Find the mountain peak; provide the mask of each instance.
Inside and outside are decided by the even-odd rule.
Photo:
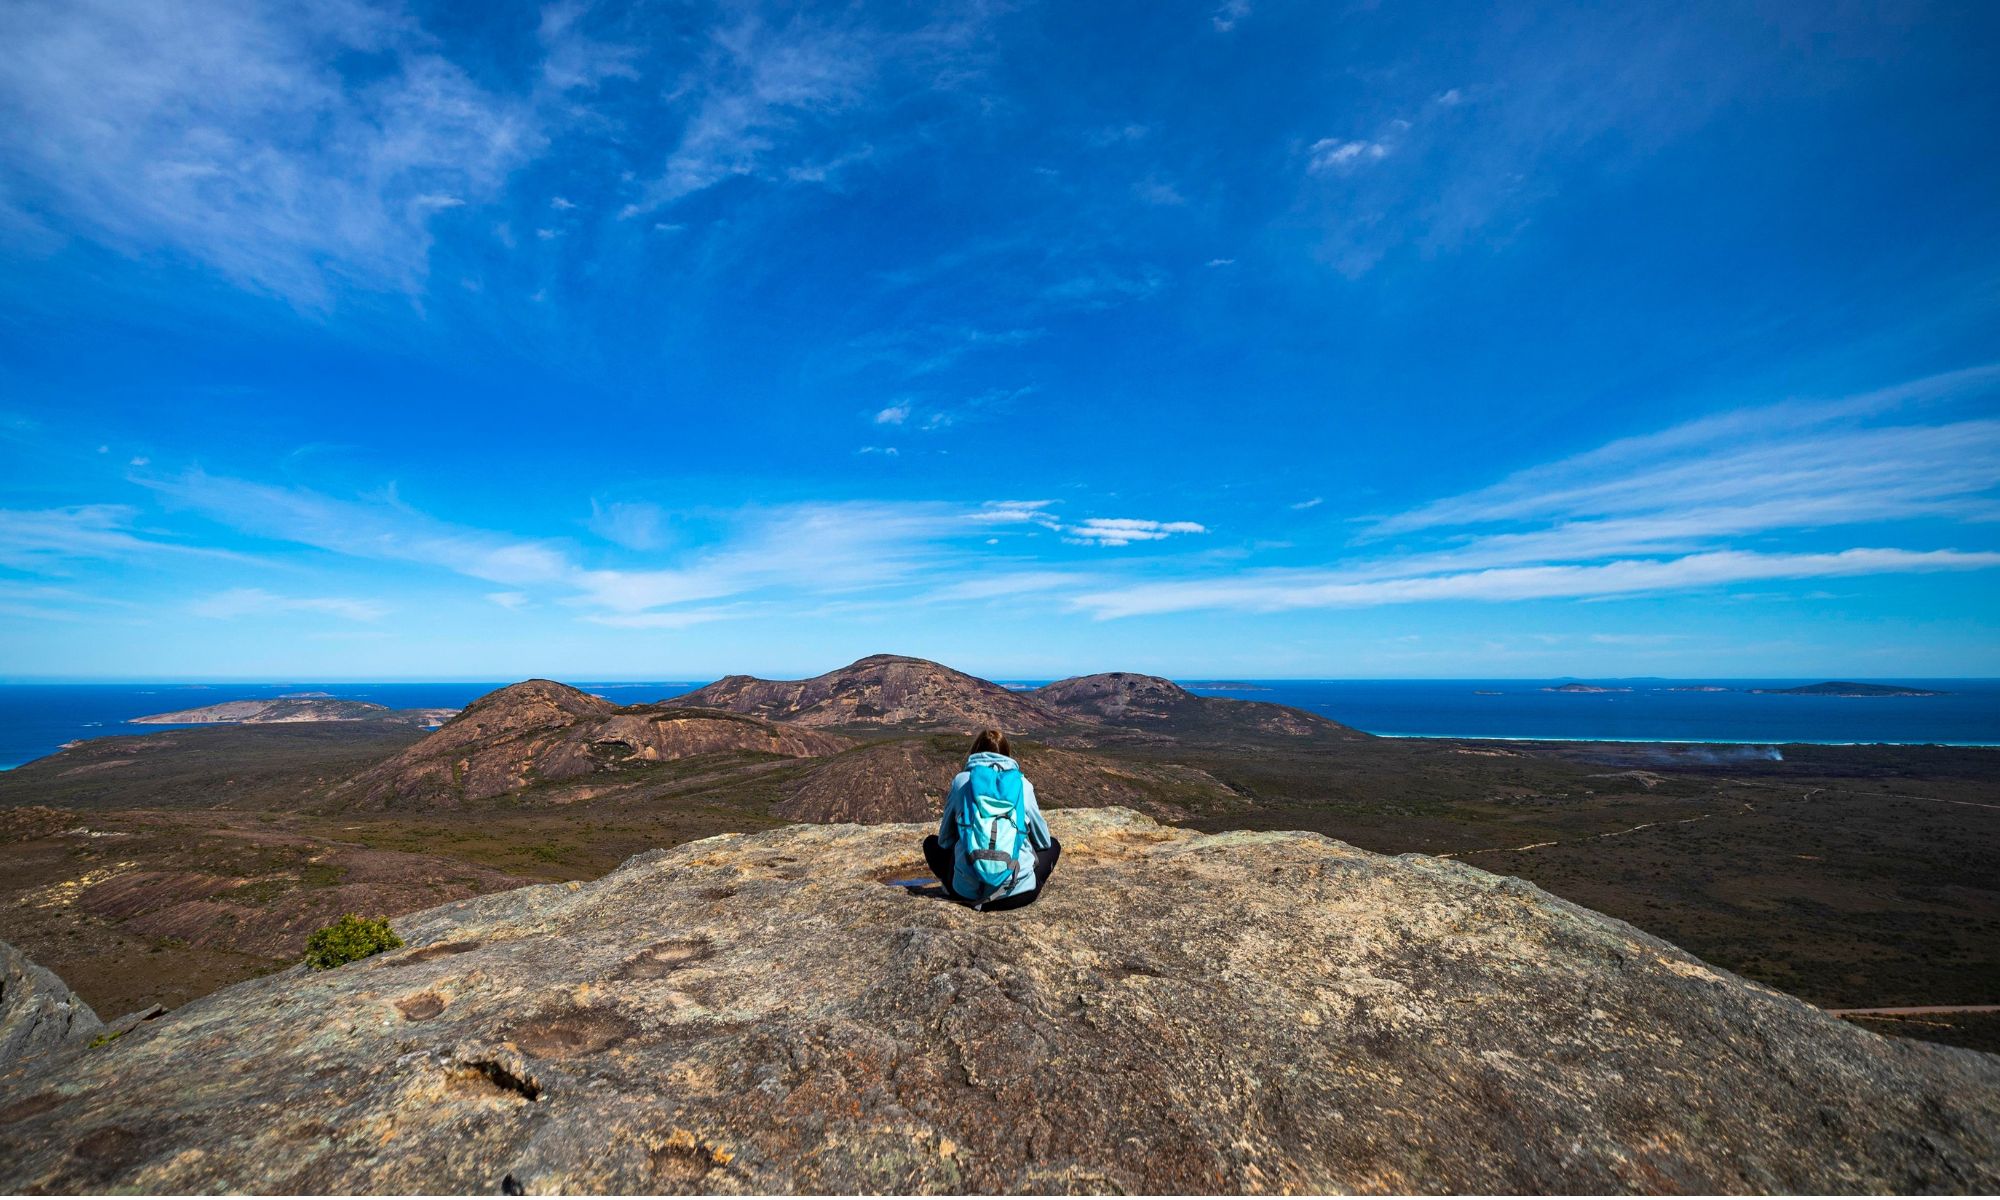
[[[921,825],[796,826],[647,852],[601,880],[492,894],[396,919],[406,947],[317,975],[298,968],[226,989],[37,1075],[0,1077],[0,1190],[14,1192],[563,1193],[1606,1193],[1979,1192],[2000,1189],[2000,1057],[1874,1035],[1525,883],[1428,856],[1384,857],[1309,833],[1193,833],[1113,808],[1049,814],[1066,851],[1046,896],[1030,909],[989,915],[885,882],[922,874]]]
[[[1130,672],[1116,671],[1068,678],[1037,689],[1033,697],[1055,711],[1079,719],[1105,722],[1115,726],[1186,738],[1237,741],[1247,738],[1361,738],[1367,735],[1305,710],[1268,702],[1200,696],[1165,678]]]
[[[850,745],[845,738],[733,714],[655,705],[622,707],[570,686],[544,679],[531,679],[490,692],[422,741],[334,789],[335,800],[365,807],[451,807],[523,790],[535,784],[557,783],[719,751],[744,751],[806,758],[837,753]]]
[[[1073,711],[1083,710],[1102,717],[1116,717],[1134,709],[1158,709],[1192,699],[1193,695],[1169,679],[1130,672],[1116,671],[1067,678],[1037,689],[1037,696],[1060,708]]]
[[[1012,731],[1040,732],[1063,727],[1068,721],[1036,700],[930,660],[893,654],[876,654],[807,680],[768,680],[735,674],[669,702],[752,714],[779,721],[818,726],[892,725],[968,732],[989,725]]]
[[[569,685],[542,678],[531,678],[487,693],[467,706],[453,724],[473,719],[489,722],[545,719],[552,712],[577,717],[606,713],[618,707],[607,700]]]

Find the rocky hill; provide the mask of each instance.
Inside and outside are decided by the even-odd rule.
[[[1073,719],[1102,722],[1129,728],[1151,730],[1179,737],[1242,739],[1261,736],[1363,738],[1369,735],[1298,708],[1265,702],[1198,696],[1167,679],[1128,672],[1109,672],[1065,679],[1035,690],[1033,697],[1055,711]]]
[[[643,854],[596,883],[541,886],[473,899],[399,919],[406,948],[317,975],[298,969],[224,990],[107,1043],[0,1071],[0,1190],[15,1192],[1317,1192],[1990,1192],[2000,1187],[2000,1058],[1876,1036],[1523,883],[1436,858],[1385,858],[1304,833],[1195,835],[1117,809],[1054,814],[1065,857],[1045,900],[1015,913],[983,914],[883,882],[921,873],[917,826],[797,826]]]
[[[776,681],[735,674],[667,703],[731,711],[809,726],[900,726],[918,729],[948,729],[967,733],[992,725],[1014,732],[1046,732],[1071,722],[1033,698],[927,660],[893,655],[874,655],[834,671],[806,680]]]
[[[434,725],[452,717],[458,710],[446,708],[395,710],[370,702],[342,700],[320,695],[231,701],[200,707],[131,718],[130,724],[270,724],[307,722],[388,720],[420,725]]]
[[[792,786],[789,796],[772,807],[773,815],[792,821],[874,823],[937,820],[949,782],[963,766],[967,743],[963,736],[946,735],[927,738],[909,738],[865,746],[821,761]],[[1036,745],[1017,748],[1017,757],[1044,808],[1126,806],[1165,820],[1182,819],[1195,809],[1211,812],[1239,806],[1244,798],[1205,771],[1169,763],[1120,763],[1065,749]]]
[[[516,792],[538,783],[557,783],[705,754],[741,752],[803,758],[836,753],[852,744],[839,736],[727,712],[653,705],[621,707],[572,687],[546,680],[529,680],[483,696],[426,739],[331,791],[333,803],[362,808],[453,807]]]

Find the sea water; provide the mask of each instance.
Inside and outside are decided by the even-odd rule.
[[[315,691],[340,699],[376,703],[392,709],[423,708],[458,708],[513,681],[442,683],[248,683],[25,684],[0,685],[0,770],[52,753],[70,741],[112,735],[142,734],[176,726],[127,724],[132,718],[246,699],[263,699]],[[576,684],[620,704],[645,703],[685,692],[707,681],[580,683]]]
[[[1745,743],[1854,743],[2000,745],[2000,680],[1862,680],[1945,692],[1939,696],[1859,698],[1757,694],[1753,691],[1822,682],[1816,679],[1682,680],[1650,679],[1584,681],[1616,691],[1590,693],[1549,691],[1563,680],[1233,680],[1249,687],[1192,687],[1198,694],[1289,704],[1371,733],[1388,736]],[[459,707],[505,684],[492,681],[451,683],[63,684],[0,685],[0,767],[10,767],[53,752],[71,740],[151,731],[166,727],[125,724],[134,717],[244,699],[311,691],[398,708]],[[624,705],[676,696],[707,681],[579,682],[575,685]],[[1025,689],[1048,681],[1016,680],[1007,686]],[[1724,687],[1725,691],[1675,691],[1694,686]]]

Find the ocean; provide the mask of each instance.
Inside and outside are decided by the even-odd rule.
[[[270,698],[301,692],[324,692],[336,698],[377,703],[390,708],[462,707],[479,697],[515,681],[448,683],[352,683],[184,684],[162,683],[114,684],[0,684],[0,769],[7,769],[56,751],[72,740],[124,734],[140,734],[178,726],[126,724],[131,718],[216,704],[231,700]],[[681,694],[709,681],[579,683],[575,685],[623,704],[639,703]]]
[[[1791,687],[1820,680],[1679,680],[1649,679],[1587,681],[1617,691],[1567,694],[1545,690],[1565,680],[1239,680],[1249,688],[1193,687],[1200,694],[1277,702],[1301,708],[1368,732],[1385,736],[1767,744],[1854,743],[2000,745],[2000,680],[1877,680],[1949,693],[1930,697],[1843,698],[1752,694],[1751,689]],[[398,707],[461,707],[503,682],[338,684],[291,682],[266,684],[0,684],[0,770],[52,753],[71,740],[167,728],[124,724],[133,717],[238,699],[270,697],[307,691]],[[675,696],[708,681],[578,682],[577,686],[625,704]],[[1728,691],[1692,692],[1672,689],[1704,685],[1726,687]],[[1010,680],[1009,687],[1035,686],[1047,680]]]

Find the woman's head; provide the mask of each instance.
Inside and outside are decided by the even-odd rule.
[[[971,753],[990,752],[1012,757],[1011,745],[1004,732],[996,728],[983,730],[977,734],[971,748]]]

